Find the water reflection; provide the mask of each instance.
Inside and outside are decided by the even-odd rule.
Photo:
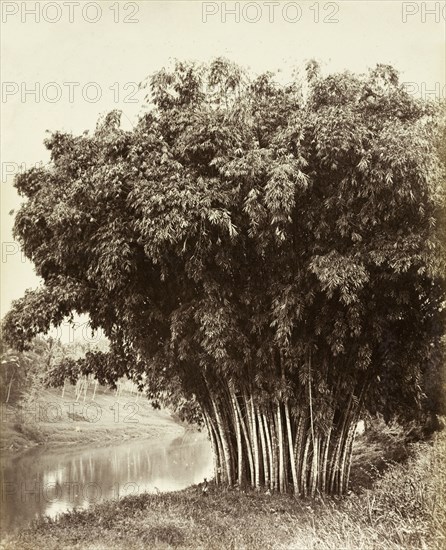
[[[66,449],[62,451],[35,449],[17,457],[4,457],[1,462],[1,485],[2,495],[1,530],[2,534],[24,526],[37,516],[45,514],[53,517],[62,512],[75,507],[85,507],[102,500],[140,493],[178,490],[202,481],[204,477],[212,477],[212,458],[209,443],[205,434],[189,434],[182,437],[142,441],[130,441],[100,448]]]

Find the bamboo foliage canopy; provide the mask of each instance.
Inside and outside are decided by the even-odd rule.
[[[304,77],[281,86],[271,72],[254,77],[227,60],[217,59],[207,65],[181,62],[146,79],[147,105],[133,131],[122,130],[119,112],[113,111],[99,121],[93,134],[54,133],[44,142],[51,153],[51,164],[19,174],[14,185],[26,199],[15,219],[15,234],[45,284],[15,302],[2,327],[9,342],[21,350],[28,340],[74,312],[89,314],[93,328],[101,327],[112,343],[110,353],[90,353],[76,365],[85,374],[94,373],[100,382],[112,384],[125,375],[144,386],[150,398],[178,407],[187,418],[202,418],[208,429],[214,450],[217,481],[267,487],[306,495],[320,492],[339,493],[346,491],[355,422],[363,408],[408,421],[441,411],[444,316],[445,231],[444,224],[444,106],[410,97],[392,67],[379,65],[364,76],[346,72],[323,76],[316,62],[308,63]],[[75,365],[61,366],[60,384]]]

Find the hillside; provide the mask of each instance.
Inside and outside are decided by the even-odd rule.
[[[63,397],[61,389],[48,389],[41,392],[37,401],[29,404],[24,412],[15,407],[3,404],[0,435],[0,447],[2,451],[18,451],[37,445],[59,446],[64,445],[100,443],[131,438],[143,438],[154,437],[171,432],[182,433],[183,429],[166,410],[155,410],[146,399],[124,392],[117,397],[113,391],[103,388],[98,389],[92,401],[92,391],[89,392],[85,401],[81,398],[77,402],[73,385],[66,387]]]

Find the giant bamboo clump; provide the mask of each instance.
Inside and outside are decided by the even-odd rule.
[[[332,426],[323,429],[312,426],[312,413],[309,405],[291,409],[288,401],[281,399],[267,403],[257,404],[254,397],[227,387],[218,393],[209,393],[209,406],[202,409],[212,446],[215,463],[216,482],[231,485],[268,488],[272,491],[293,492],[298,495],[312,497],[316,494],[343,494],[347,489],[354,434],[360,408],[353,394],[349,405]]]
[[[309,496],[346,493],[356,421],[362,409],[405,420],[421,420],[442,410],[445,257],[444,128],[440,105],[413,99],[399,83],[395,69],[381,64],[364,76],[345,73],[322,76],[316,62],[308,64],[305,78],[281,85],[271,72],[255,77],[227,60],[217,59],[208,65],[177,62],[172,69],[162,69],[146,81],[148,107],[132,130],[121,129],[119,112],[112,112],[99,121],[94,133],[77,136],[56,132],[44,142],[51,153],[50,164],[19,174],[14,185],[26,199],[15,218],[15,234],[45,284],[16,302],[4,322],[4,336],[20,350],[35,335],[75,312],[88,314],[93,328],[101,327],[111,343],[110,353],[89,353],[75,364],[66,360],[53,383],[90,374],[101,384],[115,384],[123,375],[139,385],[153,402],[171,405],[189,419],[205,423],[213,450],[217,482]]]

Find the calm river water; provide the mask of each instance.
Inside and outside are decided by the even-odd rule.
[[[1,536],[21,528],[40,515],[54,516],[75,507],[85,508],[99,501],[145,492],[172,491],[182,489],[212,476],[213,469],[210,445],[205,433],[186,433],[183,437],[149,440],[130,440],[99,448],[85,447],[81,449],[46,450],[38,448],[18,456],[4,457],[1,461]]]

